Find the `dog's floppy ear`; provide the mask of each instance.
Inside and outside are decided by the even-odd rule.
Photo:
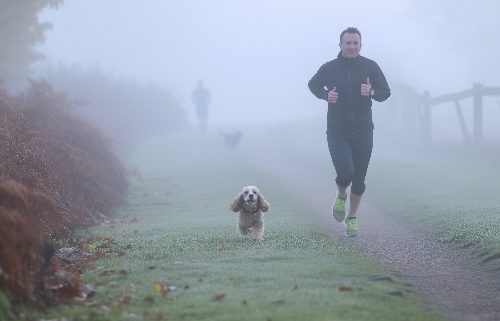
[[[237,196],[236,196],[230,204],[230,208],[233,212],[237,212],[241,210],[242,209],[243,199],[243,192],[242,192]]]
[[[266,212],[270,209],[270,205],[265,199],[263,195],[259,192],[258,203],[258,207],[262,212]]]

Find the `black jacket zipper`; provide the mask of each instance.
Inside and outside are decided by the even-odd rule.
[[[354,113],[353,109],[352,94],[351,75],[351,59],[349,59],[348,75],[348,79],[349,97],[350,106],[351,120],[353,124],[354,122],[354,117],[353,113]]]

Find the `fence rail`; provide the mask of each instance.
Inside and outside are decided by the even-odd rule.
[[[453,102],[455,106],[464,138],[470,141],[470,136],[467,129],[459,101],[468,98],[473,98],[473,136],[474,142],[478,143],[482,141],[483,125],[483,96],[500,96],[500,87],[485,87],[478,83],[474,83],[472,89],[469,89],[455,93],[442,95],[435,97],[431,97],[430,92],[426,90],[420,97],[420,105],[423,106],[423,110],[420,114],[420,129],[423,139],[430,142],[432,138],[431,111],[431,106],[447,102]]]

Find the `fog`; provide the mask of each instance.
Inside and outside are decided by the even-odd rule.
[[[359,28],[362,34],[362,55],[376,61],[382,68],[394,93],[401,84],[413,87],[419,94],[428,89],[433,96],[465,90],[477,82],[487,86],[500,86],[500,65],[496,61],[500,46],[500,2],[495,0],[465,1],[418,1],[382,0],[375,2],[367,0],[342,1],[322,0],[303,1],[249,0],[176,1],[144,0],[139,1],[100,0],[68,1],[57,10],[48,9],[40,15],[40,21],[52,23],[53,29],[46,32],[46,42],[36,48],[47,56],[46,63],[77,64],[84,67],[97,65],[103,70],[116,76],[154,84],[166,88],[188,113],[188,119],[194,124],[197,118],[189,96],[200,79],[213,96],[209,112],[209,124],[236,123],[270,123],[289,120],[322,118],[326,116],[326,103],[312,96],[306,83],[323,63],[335,58],[339,50],[338,45],[340,31],[351,26]],[[433,109],[433,130],[436,136],[461,138],[454,106],[450,104]],[[498,138],[500,134],[497,124],[500,119],[500,101],[494,98],[484,100],[484,137]],[[472,101],[462,101],[465,120],[472,127]],[[386,126],[375,108],[375,128]],[[383,104],[374,107],[384,108]]]

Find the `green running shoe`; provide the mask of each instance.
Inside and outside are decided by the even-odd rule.
[[[348,236],[354,237],[358,236],[359,230],[358,232],[357,219],[355,218],[349,218],[349,214],[345,215],[344,224],[346,226],[346,230],[345,235]]]
[[[347,196],[344,198],[340,198],[338,194],[336,195],[335,201],[333,205],[332,210],[333,215],[337,222],[342,222],[344,219],[346,214],[345,210],[345,206],[347,198]]]

